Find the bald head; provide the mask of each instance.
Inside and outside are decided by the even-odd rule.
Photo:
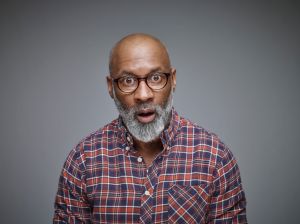
[[[136,61],[137,63],[142,60],[154,58],[158,59],[165,67],[170,67],[170,61],[168,53],[166,48],[162,42],[158,39],[150,35],[141,33],[134,33],[136,34],[131,34],[123,38],[118,42],[115,45],[112,49],[110,53],[109,66],[110,75],[118,73],[119,65],[123,64],[129,61]]]

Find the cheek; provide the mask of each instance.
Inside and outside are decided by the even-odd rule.
[[[129,95],[128,96],[120,95],[116,94],[116,97],[121,104],[127,108],[132,108],[130,107],[134,106],[135,103],[134,102],[133,96]]]
[[[167,90],[162,92],[158,92],[157,95],[155,95],[154,103],[157,104],[161,105],[161,106],[165,104],[167,101],[170,95],[172,90],[169,87]]]

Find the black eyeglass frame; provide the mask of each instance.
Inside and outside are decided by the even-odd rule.
[[[157,73],[166,75],[166,80],[167,78],[165,85],[162,87],[158,89],[154,89],[149,86],[147,80],[149,76],[153,75],[154,74],[150,74],[145,77],[141,78],[139,78],[135,76],[128,76],[131,77],[135,77],[133,78],[137,79],[138,83],[136,88],[132,91],[127,92],[122,90],[119,86],[119,82],[118,81],[123,78],[127,76],[123,76],[115,79],[111,79],[117,84],[117,86],[121,92],[129,94],[135,92],[138,88],[141,80],[144,80],[147,86],[153,91],[158,91],[164,88],[167,84],[169,80],[169,75],[170,77],[171,73],[159,72]]]

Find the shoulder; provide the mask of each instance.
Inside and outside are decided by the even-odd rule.
[[[118,124],[118,119],[115,120],[101,128],[90,134],[86,137],[81,140],[78,145],[82,146],[81,147],[85,152],[93,150],[95,146],[101,145],[104,143],[111,142],[115,140],[118,136],[120,131]]]
[[[79,142],[71,151],[68,156],[67,161],[73,161],[80,165],[84,165],[87,159],[97,156],[99,149],[107,149],[111,147],[116,144],[120,134],[118,119],[115,119],[110,123],[99,129],[91,133],[85,137],[81,140]]]
[[[218,135],[187,119],[180,116],[180,122],[179,129],[177,137],[177,141],[179,141],[181,145],[192,146],[194,153],[201,153],[201,154],[205,153],[210,158],[214,158],[216,163],[220,162],[223,158],[227,156],[227,154],[231,154],[231,153],[227,145],[222,141]]]

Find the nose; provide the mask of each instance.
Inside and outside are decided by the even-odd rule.
[[[149,88],[144,80],[141,80],[139,83],[139,85],[137,89],[135,90],[134,95],[135,100],[138,101],[146,102],[152,100],[154,96],[152,90]]]

